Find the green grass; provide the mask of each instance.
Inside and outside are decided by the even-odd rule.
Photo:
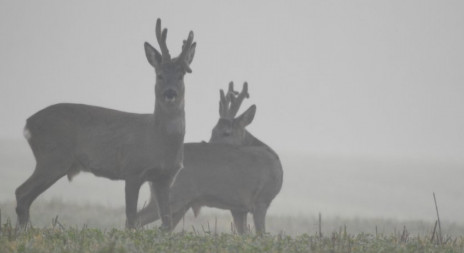
[[[241,236],[228,233],[216,234],[207,232],[197,233],[189,232],[168,234],[160,232],[156,229],[132,230],[122,230],[116,229],[104,230],[92,228],[62,228],[58,226],[46,228],[32,228],[25,232],[17,233],[11,223],[4,223],[0,237],[0,252],[134,252],[266,252],[464,252],[464,237],[450,238],[441,245],[431,242],[430,238],[420,237],[403,237],[395,235],[381,235],[363,234],[351,235],[344,232],[337,232],[323,237],[305,234],[297,236],[275,235],[265,235],[261,237],[252,235]]]
[[[106,230],[114,228],[124,229],[125,214],[124,207],[113,207],[91,204],[86,205],[69,203],[59,200],[44,200],[38,199],[31,207],[31,220],[34,227],[49,227],[57,215],[60,222],[71,227],[80,227],[84,226]],[[432,211],[431,219],[427,221],[415,220],[403,220],[361,217],[357,218],[335,217],[326,217],[322,212],[322,234],[329,234],[345,227],[349,234],[371,233],[375,234],[377,229],[379,234],[400,234],[405,226],[411,235],[430,236],[433,230],[435,218]],[[175,232],[192,232],[197,231],[211,230],[220,233],[230,233],[232,218],[229,212],[216,209],[203,208],[200,216],[195,218],[191,211],[187,212],[185,220],[180,222],[176,228]],[[315,234],[318,230],[318,217],[312,214],[296,216],[280,216],[270,213],[266,218],[266,230],[272,234],[284,233],[293,236],[305,234]],[[461,223],[442,221],[443,234],[449,236],[456,237],[464,235],[464,227]],[[15,201],[0,202],[3,222],[9,219],[16,222]],[[253,229],[251,214],[247,219],[251,229]],[[160,222],[148,225],[148,228],[158,227]]]
[[[95,205],[72,205],[59,200],[47,201],[40,200],[31,207],[32,228],[22,233],[17,233],[15,227],[14,202],[0,202],[1,217],[0,246],[0,253],[7,252],[334,252],[464,252],[464,228],[460,225],[449,223],[443,223],[444,244],[438,245],[436,240],[431,241],[434,222],[369,219],[322,218],[322,238],[318,234],[317,218],[313,217],[282,217],[270,215],[267,219],[267,228],[270,233],[258,238],[252,233],[242,236],[234,234],[231,228],[231,217],[229,213],[216,214],[208,213],[206,209],[196,220],[191,214],[186,216],[185,221],[180,223],[172,234],[166,234],[158,231],[159,222],[140,230],[127,230],[123,229],[124,219],[124,208],[112,208]]]

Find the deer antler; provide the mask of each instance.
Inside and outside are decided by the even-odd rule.
[[[245,98],[249,98],[248,90],[248,86],[247,82],[244,82],[242,89],[242,91],[237,95],[239,96],[231,96],[230,108],[229,111],[232,117],[235,117],[237,113],[240,108],[241,104]],[[232,90],[233,92],[233,87]]]
[[[228,107],[230,102],[230,98],[224,94],[224,92],[221,88],[220,93],[219,111],[219,113],[221,118],[228,118]]]
[[[179,56],[172,60],[179,63],[187,73],[191,73],[192,71],[189,65],[192,60],[196,44],[193,40],[194,36],[192,31],[190,31],[187,40],[184,40],[183,43],[182,50]],[[156,24],[156,34],[157,40],[161,50],[162,62],[166,63],[171,61],[171,56],[170,56],[166,41],[167,35],[167,28],[161,29],[161,21],[158,17]]]
[[[229,88],[227,94],[225,95],[223,90],[221,88],[220,93],[220,117],[223,118],[233,119],[236,115],[238,111],[240,108],[241,104],[245,98],[249,98],[248,89],[248,85],[246,81],[243,85],[242,91],[239,94],[236,90],[235,92],[233,86],[233,82],[229,83]]]
[[[240,93],[234,90],[234,83],[231,81],[229,84],[227,96],[234,97],[232,96],[236,96]]]
[[[196,43],[193,42],[193,38],[194,36],[192,31],[190,31],[188,37],[188,39],[183,41],[182,51],[181,52],[177,59],[179,61],[180,61],[187,73],[191,73],[192,71],[189,65],[189,63],[187,57],[188,54],[191,49],[191,48],[196,46]]]
[[[156,24],[156,35],[158,43],[160,47],[163,62],[167,62],[171,60],[171,55],[170,57],[169,51],[167,47],[166,41],[167,35],[167,30],[166,28],[161,31],[161,22],[160,18],[158,18]]]

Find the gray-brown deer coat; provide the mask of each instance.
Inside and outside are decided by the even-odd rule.
[[[182,46],[182,51],[178,57],[171,59],[166,45],[167,29],[161,30],[161,22],[158,18],[156,26],[156,36],[160,47],[161,53],[145,42],[145,51],[148,61],[154,68],[156,73],[154,114],[140,114],[123,112],[94,106],[79,104],[56,104],[42,110],[28,118],[24,131],[36,160],[36,166],[33,174],[16,190],[18,225],[24,229],[29,221],[29,209],[34,199],[62,177],[67,175],[69,179],[81,171],[85,171],[114,180],[125,180],[126,216],[126,226],[130,228],[136,227],[140,224],[136,219],[137,203],[140,186],[148,180],[153,186],[153,193],[157,196],[162,222],[162,228],[168,230],[172,229],[172,223],[169,202],[169,188],[175,176],[182,167],[183,157],[183,143],[185,131],[184,94],[184,73],[191,73],[190,64],[193,59],[196,45],[193,41],[192,31]]]
[[[180,172],[171,188],[171,205],[173,212],[173,221],[174,227],[189,208],[194,210],[195,215],[198,215],[201,206],[207,206],[230,210],[232,214],[237,232],[242,233],[246,232],[247,222],[247,213],[252,213],[255,227],[257,233],[264,233],[266,212],[272,201],[280,191],[282,185],[283,175],[282,166],[278,156],[272,149],[249,133],[245,128],[254,118],[256,106],[250,106],[240,117],[235,117],[244,98],[248,96],[246,82],[242,91],[237,97],[231,82],[227,96],[221,90],[220,111],[220,118],[213,130],[210,143],[186,143],[184,147],[185,153],[184,162],[185,168]],[[138,213],[142,226],[158,219],[158,214],[152,210],[157,210],[157,201],[152,188],[152,197],[148,205]]]

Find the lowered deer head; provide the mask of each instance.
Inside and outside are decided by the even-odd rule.
[[[138,196],[140,187],[145,181],[149,181],[153,187],[153,194],[157,196],[163,229],[169,230],[173,227],[169,202],[169,188],[182,165],[183,159],[183,144],[185,127],[184,98],[184,74],[191,72],[190,65],[194,55],[196,45],[193,41],[193,32],[189,33],[188,39],[184,42],[181,53],[177,58],[171,59],[166,44],[167,29],[161,30],[161,22],[158,18],[156,25],[156,33],[161,53],[145,42],[145,48],[147,59],[154,68],[157,75],[155,87],[155,108],[153,114],[135,114],[82,104],[58,104],[47,107],[28,118],[25,128],[25,136],[29,143],[37,163],[34,173],[21,185],[16,190],[18,223],[20,227],[25,228],[29,220],[29,209],[33,201],[60,178],[67,175],[69,180],[81,171],[86,171],[115,180],[125,180],[126,218],[126,226],[130,228],[138,226],[136,216]]]

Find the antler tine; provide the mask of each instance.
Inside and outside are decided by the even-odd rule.
[[[237,95],[240,94],[236,91],[234,91],[234,83],[231,81],[229,84],[228,91],[227,95],[232,97]]]
[[[219,115],[223,118],[233,119],[235,115],[231,115],[230,112],[230,107],[231,99],[234,99],[235,95],[236,95],[239,93],[235,91],[234,92],[233,87],[234,84],[232,80],[229,84],[227,93],[226,95],[222,89],[220,91],[220,107],[222,107],[222,114]]]
[[[220,93],[219,110],[220,117],[223,118],[227,118],[228,116],[228,105],[230,100],[229,100],[228,96],[225,95],[223,90],[221,88]]]
[[[161,31],[161,19],[159,18],[157,19],[156,28],[156,35],[158,43],[159,44],[162,55],[163,61],[166,61],[164,62],[171,60],[171,55],[170,57],[169,51],[167,47],[166,41],[167,35],[167,30],[166,28]]]
[[[230,99],[230,105],[229,114],[233,117],[235,117],[237,113],[240,108],[242,101],[243,103],[244,98],[249,98],[248,89],[248,85],[246,81],[243,85],[242,90],[238,95],[239,96],[231,96]],[[229,88],[230,90],[230,85]],[[233,86],[232,89],[233,91]]]
[[[248,83],[246,82],[245,81],[242,87],[242,91],[241,94],[247,98],[248,98],[250,97],[248,91]]]

